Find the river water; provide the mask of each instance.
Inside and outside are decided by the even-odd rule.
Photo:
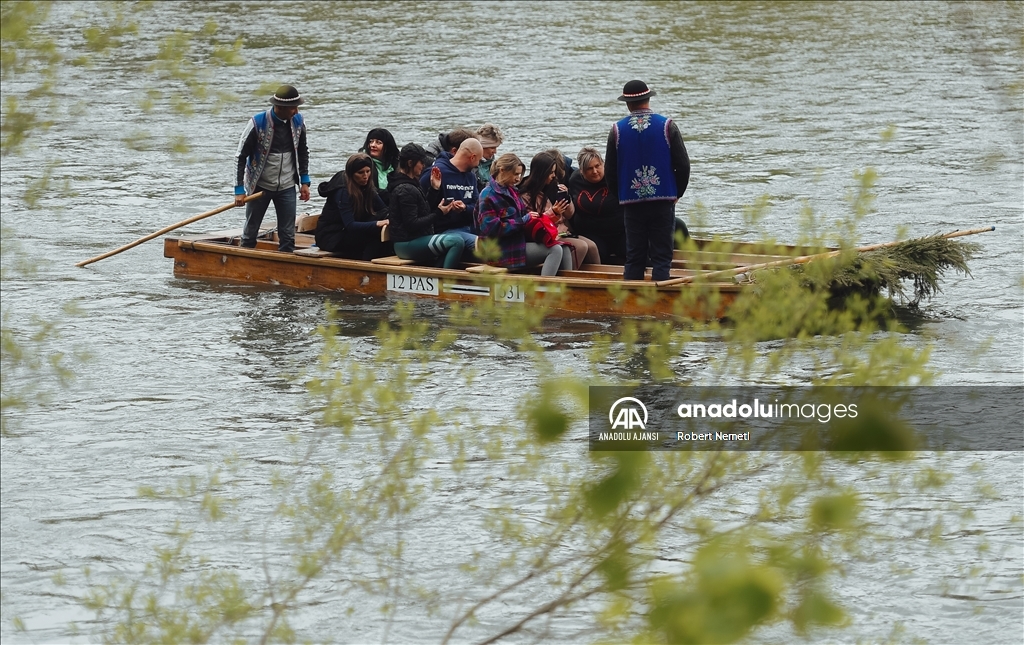
[[[305,96],[313,185],[336,173],[372,127],[388,127],[399,141],[427,142],[452,127],[494,122],[506,132],[503,147],[525,158],[554,145],[573,157],[584,144],[603,148],[609,125],[624,113],[615,98],[629,78],[644,78],[658,92],[651,107],[678,120],[693,164],[691,184],[679,207],[694,231],[749,238],[764,230],[783,241],[794,240],[805,204],[830,223],[848,214],[855,170],[877,169],[876,208],[859,226],[864,243],[888,241],[898,233],[923,235],[991,225],[968,276],[947,275],[941,293],[911,318],[907,345],[935,344],[930,363],[942,385],[1021,385],[1024,371],[1024,4],[880,3],[225,3],[158,3],[130,16],[140,26],[130,45],[59,70],[53,128],[34,136],[22,155],[5,159],[1,176],[5,246],[13,236],[37,271],[4,279],[3,304],[12,324],[25,326],[33,315],[60,322],[61,335],[51,349],[88,352],[67,389],[40,384],[54,399],[16,414],[17,432],[2,439],[2,618],[0,636],[5,643],[69,641],[68,623],[96,628],[53,574],[136,572],[179,512],[174,504],[137,497],[138,485],[170,486],[183,474],[200,474],[232,454],[253,467],[236,483],[238,494],[258,506],[266,495],[267,467],[290,454],[285,431],[313,434],[318,421],[303,385],[289,378],[319,356],[326,300],[344,307],[340,331],[363,353],[393,301],[213,285],[177,279],[157,240],[80,270],[74,263],[231,200],[234,149],[244,124],[278,83],[294,83]],[[994,490],[970,517],[929,544],[893,529],[893,539],[908,541],[897,561],[853,561],[834,591],[851,610],[852,626],[829,640],[1020,643],[1024,637],[1021,453],[963,453],[948,456],[947,469],[974,483],[980,466]],[[496,420],[511,408],[492,391],[525,391],[535,375],[499,342],[463,337],[450,361],[436,365],[429,389],[436,405],[465,404]],[[439,641],[447,622],[411,607],[390,623],[368,608],[342,619],[338,603],[305,607],[299,624],[314,641]],[[215,24],[214,41],[243,44],[241,65],[200,68],[210,94],[151,70],[161,38]],[[614,320],[549,321],[538,335],[555,364],[570,367],[587,351],[590,334],[616,330]],[[47,27],[63,49],[72,46],[107,4],[55,4]],[[908,515],[970,502],[970,485],[905,501]],[[415,530],[436,543],[459,540],[464,529],[426,513]],[[714,353],[713,344],[678,361],[679,380],[701,385],[712,376],[700,352]],[[446,379],[471,365],[489,385],[457,393],[445,390]],[[475,497],[464,492],[435,499],[438,518],[454,516]],[[185,232],[241,226],[241,211],[228,211]],[[764,195],[772,208],[757,225],[744,218],[744,208]],[[607,366],[606,379],[645,379],[641,366]],[[212,561],[231,561],[232,543],[203,542]],[[4,80],[4,101],[34,79]],[[777,378],[795,384],[810,377],[796,366]],[[423,303],[419,316],[439,321],[444,309]],[[51,187],[32,187],[53,161]],[[195,35],[195,51],[208,54],[211,37]],[[583,443],[574,441],[561,456],[578,460]],[[172,110],[182,98],[194,108],[192,116]],[[332,456],[339,478],[353,464]],[[39,209],[26,208],[24,194],[40,196]],[[768,631],[766,641],[787,641],[790,635]],[[515,505],[516,490],[495,490]],[[168,151],[176,139],[188,145],[185,152]],[[150,89],[153,108],[141,109]]]

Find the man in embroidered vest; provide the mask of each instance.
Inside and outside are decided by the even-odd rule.
[[[652,280],[668,280],[672,257],[675,222],[675,204],[685,191],[689,181],[690,161],[679,129],[671,119],[653,112],[649,106],[649,99],[657,94],[642,81],[632,80],[626,83],[618,100],[625,101],[630,114],[613,125],[608,138],[605,162],[605,175],[610,197],[615,197],[623,207],[626,241],[624,280],[642,280],[649,259],[652,267]]]
[[[254,248],[261,224],[269,204],[273,201],[277,217],[278,251],[294,252],[296,205],[296,184],[300,185],[299,196],[304,202],[309,200],[308,152],[304,122],[298,109],[304,102],[297,89],[289,85],[282,85],[270,100],[272,108],[251,118],[242,134],[236,156],[235,206],[243,205],[246,196],[262,190],[263,196],[246,204],[246,220],[241,242],[242,247]]]

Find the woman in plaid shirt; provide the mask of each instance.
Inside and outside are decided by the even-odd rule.
[[[525,166],[515,154],[502,154],[492,165],[490,182],[481,194],[476,220],[482,238],[497,239],[501,249],[501,256],[494,264],[509,268],[542,265],[541,276],[554,276],[561,269],[570,269],[572,265],[572,256],[570,248],[559,243],[550,247],[531,241],[527,241],[525,226],[536,213],[529,213],[515,186],[523,175]]]

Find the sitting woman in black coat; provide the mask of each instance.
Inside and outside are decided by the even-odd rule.
[[[319,195],[328,199],[318,220],[315,234],[316,244],[321,249],[350,259],[369,260],[391,254],[381,239],[381,228],[388,224],[387,208],[375,190],[371,177],[374,165],[370,157],[364,154],[357,154],[349,157],[344,171],[336,173],[329,182],[322,182],[318,188]]]
[[[625,234],[623,210],[614,197],[609,197],[605,176],[604,164],[599,152],[591,147],[583,147],[577,156],[578,167],[571,175],[567,184],[575,209],[573,223],[579,233],[593,240],[597,245],[602,259],[608,263],[623,264],[625,259]]]
[[[454,203],[440,203],[441,170],[437,167],[432,168],[428,196],[424,198],[419,182],[428,154],[422,147],[414,143],[408,143],[400,151],[398,170],[390,176],[389,184],[392,188],[389,211],[390,229],[396,255],[400,258],[439,265],[447,269],[459,268],[465,247],[465,241],[460,235],[446,232],[434,234],[433,223],[454,208]]]

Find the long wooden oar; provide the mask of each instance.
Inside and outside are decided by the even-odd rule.
[[[74,266],[81,267],[117,254],[178,228],[233,208],[237,205],[233,202],[166,227],[135,241],[103,254],[78,263]],[[244,204],[263,195],[262,191],[248,196],[244,199]]]
[[[839,250],[769,262],[760,264],[736,267],[717,271],[699,273],[694,275],[660,281],[655,283],[657,287],[673,286],[711,278],[729,277],[733,275],[764,269],[803,264],[816,260],[839,256],[843,251]],[[939,236],[948,239],[996,230],[994,226],[964,231],[956,231]],[[855,248],[854,251],[861,253],[898,245],[904,241],[894,241]]]

